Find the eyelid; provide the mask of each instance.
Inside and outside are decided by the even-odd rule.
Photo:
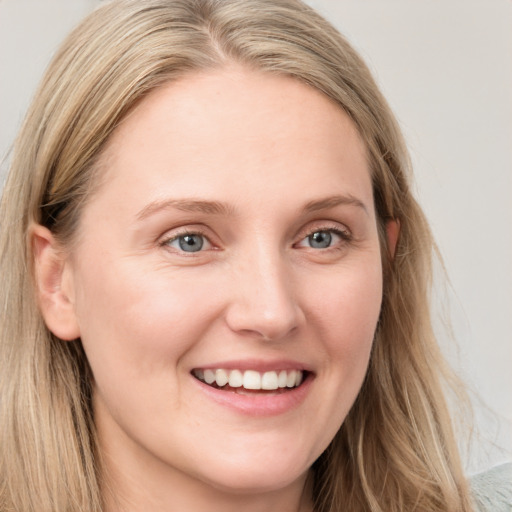
[[[339,236],[342,240],[342,242],[347,243],[353,240],[353,236],[350,230],[345,226],[341,225],[337,223],[321,223],[313,227],[302,230],[299,235],[299,240],[293,245],[297,246],[304,241],[310,236],[317,232],[331,232]],[[324,249],[325,250],[336,248],[337,247],[333,246],[328,248]]]
[[[206,230],[196,226],[192,227],[188,226],[186,227],[178,228],[168,231],[162,236],[160,238],[158,243],[162,247],[166,247],[177,253],[185,255],[188,257],[196,255],[205,251],[215,248],[215,246],[208,235],[205,232]],[[170,246],[170,243],[178,239],[178,238],[187,235],[197,235],[202,237],[207,243],[208,247],[203,247],[200,251],[194,252],[188,252],[177,249]]]
[[[181,254],[186,254],[187,256],[196,255],[207,250],[211,250],[217,248],[207,233],[208,230],[199,225],[186,226],[169,230],[159,238],[158,245],[169,247],[169,243],[178,239],[179,237],[189,235],[200,235],[206,242],[209,247],[203,248],[200,251],[187,253],[187,251],[175,250]],[[296,246],[303,241],[316,232],[324,231],[333,233],[339,236],[346,243],[350,242],[353,238],[351,231],[345,226],[335,222],[327,222],[318,224],[303,229],[299,232],[298,241],[293,245]],[[326,249],[335,248],[334,246]]]

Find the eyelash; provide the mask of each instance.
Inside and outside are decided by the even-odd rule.
[[[164,238],[160,243],[160,246],[165,247],[170,247],[171,243],[178,240],[182,237],[189,236],[199,236],[209,244],[213,246],[212,242],[210,240],[206,234],[199,229],[187,229],[176,233],[175,232],[172,236]],[[198,253],[203,252],[202,248],[198,251],[192,251],[188,252],[183,250],[176,252],[189,256],[193,256]]]
[[[294,247],[311,237],[316,233],[330,233],[339,236],[343,245],[350,243],[353,239],[352,234],[347,230],[340,229],[339,227],[327,226],[318,226],[301,235],[301,239],[294,246]],[[187,236],[200,236],[204,240],[206,240],[209,245],[213,246],[213,245],[208,236],[204,232],[199,229],[191,230],[192,229],[187,229],[167,237],[160,242],[160,246],[169,248],[171,243],[177,241],[179,238]],[[184,250],[177,251],[184,255],[193,256],[198,253],[203,252],[202,246],[199,251],[192,251],[188,252]],[[341,247],[330,246],[329,247],[317,249],[316,250],[337,250]],[[312,247],[308,247],[311,249],[316,249]]]
[[[353,239],[353,237],[349,230],[344,230],[337,226],[335,227],[331,225],[324,226],[317,226],[313,229],[307,231],[300,239],[299,243],[303,242],[316,233],[330,233],[339,236],[341,240],[343,245],[350,243]],[[333,245],[326,248],[315,250],[339,250],[340,246]],[[308,247],[314,249],[316,248]]]

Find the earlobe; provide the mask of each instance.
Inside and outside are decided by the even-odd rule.
[[[34,261],[34,271],[37,289],[37,296],[40,309],[45,322],[49,330],[60,339],[71,340],[78,338],[80,333],[75,312],[73,283],[67,256],[60,247],[51,231],[40,225],[33,225],[30,230],[30,235]]]
[[[392,260],[394,258],[397,244],[400,232],[400,221],[397,219],[393,219],[386,222],[386,233],[387,237],[389,254]]]

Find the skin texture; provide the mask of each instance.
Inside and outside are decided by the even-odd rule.
[[[81,338],[94,375],[94,408],[101,448],[105,458],[105,477],[114,493],[106,497],[108,511],[235,510],[312,510],[306,480],[310,466],[330,442],[356,398],[366,371],[382,298],[382,269],[371,183],[364,146],[348,116],[321,93],[293,79],[232,67],[208,73],[192,75],[149,94],[125,119],[110,139],[102,162],[106,170],[101,185],[84,209],[77,244],[70,250],[58,247],[50,232],[38,225],[33,230],[41,308],[48,327],[63,340]],[[194,368],[233,366],[284,365],[282,361],[310,371],[306,390],[296,402],[272,413],[272,396],[258,412],[215,401],[191,373]],[[191,253],[181,250],[178,237],[185,233],[202,235],[203,250]],[[328,248],[311,247],[314,232],[328,232],[333,240]]]

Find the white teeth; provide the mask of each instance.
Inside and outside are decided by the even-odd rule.
[[[204,370],[204,379],[207,384],[210,384],[214,382],[215,378],[215,374],[213,370],[207,370]]]
[[[281,370],[283,371],[280,371],[278,379],[278,387],[280,388],[284,388],[286,387],[287,379],[287,373],[285,370]]]
[[[244,372],[243,381],[243,387],[246,389],[256,390],[261,389],[261,376],[258,371],[253,371],[249,370]]]
[[[229,377],[227,371],[223,369],[217,369],[215,372],[216,380],[216,384],[220,387],[222,387],[228,383],[229,379]]]
[[[295,386],[296,377],[296,373],[295,370],[291,370],[293,371],[288,372],[287,377],[287,382],[286,384],[288,388],[291,388]]]
[[[248,370],[243,372],[239,370],[227,370],[221,368],[217,369],[195,369],[193,372],[194,376],[210,385],[214,383],[220,388],[228,385],[232,388],[243,388],[249,390],[274,390],[286,388],[293,388],[299,386],[303,380],[303,372],[300,370],[292,370],[270,371],[262,373],[254,370]]]
[[[243,383],[243,374],[238,370],[233,370],[230,372],[229,381],[229,386],[235,388],[242,387]]]
[[[272,371],[268,372],[265,372],[261,378],[261,389],[268,390],[273,390],[278,389],[278,377],[276,372]]]

